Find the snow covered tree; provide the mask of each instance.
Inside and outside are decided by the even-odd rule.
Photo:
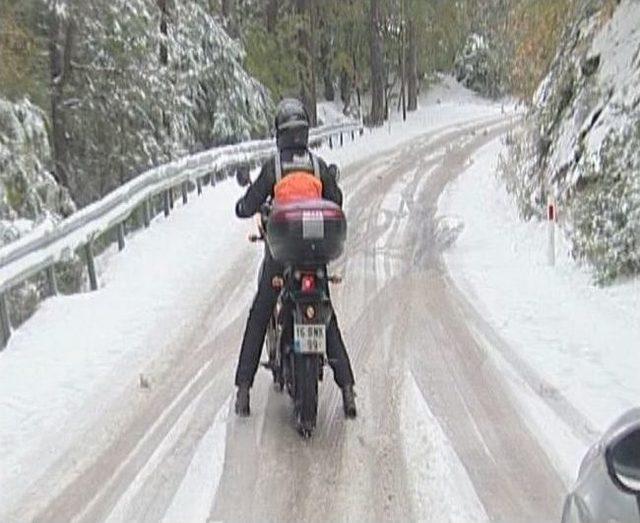
[[[271,127],[271,118],[274,108],[270,95],[264,87],[246,72],[243,66],[245,52],[237,41],[232,40],[202,4],[197,1],[175,2],[175,24],[170,26],[169,64],[175,71],[177,97],[182,103],[181,112],[185,110],[188,117],[185,123],[189,125],[195,139],[193,146],[199,147],[240,141],[267,135]]]
[[[195,0],[115,0],[110,3],[51,0],[50,15],[52,23],[52,103],[54,146],[58,162],[68,173],[68,184],[80,205],[94,200],[148,167],[205,147],[266,135],[270,126],[272,106],[268,92],[243,69],[244,51],[231,39],[208,10],[207,2]]]
[[[75,206],[66,189],[58,185],[50,170],[53,163],[45,121],[46,117],[43,111],[27,101],[12,103],[0,98],[0,248],[35,229],[51,226],[75,211]],[[25,320],[35,309],[40,298],[49,291],[44,277],[35,277],[11,290],[9,297],[12,321],[15,326]],[[81,268],[73,261],[58,266],[60,291],[75,290],[81,285]]]
[[[455,75],[457,80],[470,89],[487,96],[495,98],[503,94],[504,88],[500,74],[500,68],[496,50],[491,45],[483,36],[473,33],[469,37],[460,54],[456,57],[455,66]]]

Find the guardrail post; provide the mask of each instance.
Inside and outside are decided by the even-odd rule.
[[[49,290],[49,296],[53,296],[58,294],[57,282],[56,281],[54,266],[52,265],[46,268],[46,274]]]
[[[5,348],[10,338],[11,334],[11,328],[6,297],[4,293],[0,293],[0,330],[2,331],[0,334],[0,350]]]
[[[329,136],[329,145],[330,149],[333,149],[333,141],[332,136]]]
[[[202,180],[199,176],[196,180],[197,188],[197,194],[200,195],[202,194]]]
[[[125,246],[125,227],[123,222],[122,222],[116,225],[117,233],[118,248],[120,252],[121,251],[124,250]]]
[[[85,254],[90,283],[90,287],[92,291],[96,291],[98,288],[97,277],[96,273],[95,262],[93,254],[91,241],[84,246]]]
[[[148,228],[150,224],[150,203],[148,199],[146,199],[143,204],[143,216],[144,228]]]
[[[163,195],[164,197],[164,213],[165,217],[168,217],[170,213],[171,208],[170,201],[170,194],[169,196],[170,191],[169,190],[165,190]]]
[[[353,129],[351,132],[351,136],[352,142],[355,141],[355,132]]]
[[[182,192],[182,198],[183,204],[187,204],[188,202],[188,185],[186,181],[185,181],[183,182],[182,183],[182,188],[181,186]]]
[[[344,145],[344,141],[343,134],[341,131],[340,136],[340,146],[342,147]]]
[[[175,203],[174,196],[174,190],[172,186],[170,189],[169,187],[169,193],[170,207],[172,211],[174,208]]]

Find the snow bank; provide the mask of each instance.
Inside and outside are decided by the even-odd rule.
[[[171,215],[169,220],[160,219],[148,230],[129,239],[125,253],[100,262],[107,265],[101,277],[101,288],[95,293],[56,297],[45,301],[35,315],[16,331],[0,357],[0,485],[0,513],[63,453],[69,445],[103,414],[112,399],[130,383],[174,336],[199,328],[193,322],[209,303],[209,295],[220,274],[230,267],[236,253],[246,246],[247,224],[234,219],[234,203],[241,191],[234,183],[227,182],[205,191],[202,196]]]
[[[524,223],[519,221],[517,208],[496,176],[497,158],[505,148],[498,140],[482,149],[474,158],[474,164],[444,192],[439,203],[439,212],[462,220],[466,226],[456,242],[444,257],[454,280],[480,314],[534,372],[541,378],[539,390],[532,391],[538,400],[545,397],[565,397],[597,431],[603,430],[624,411],[636,405],[640,394],[640,360],[637,349],[640,338],[640,281],[637,280],[603,289],[592,285],[588,274],[577,266],[567,253],[568,247],[561,237],[556,268],[547,265],[547,226],[543,223]],[[555,425],[539,406],[532,406],[528,399],[526,407],[542,425],[543,439],[555,447],[556,457],[561,460],[560,469],[577,471],[577,462],[586,447],[576,448],[573,439],[567,444],[567,427]]]

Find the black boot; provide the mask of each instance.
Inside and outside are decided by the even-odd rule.
[[[235,408],[235,412],[238,416],[243,417],[248,417],[250,414],[250,385],[242,384],[238,386],[236,398]]]
[[[357,413],[355,401],[355,394],[354,390],[353,385],[349,385],[342,388],[343,401],[343,405],[345,416],[352,419],[356,417]]]

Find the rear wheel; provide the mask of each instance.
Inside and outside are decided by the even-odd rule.
[[[318,396],[319,357],[314,355],[304,356],[300,355],[296,355],[295,362],[296,379],[295,383],[296,397],[296,411],[297,427],[300,434],[304,437],[310,437],[316,425],[317,416]]]

